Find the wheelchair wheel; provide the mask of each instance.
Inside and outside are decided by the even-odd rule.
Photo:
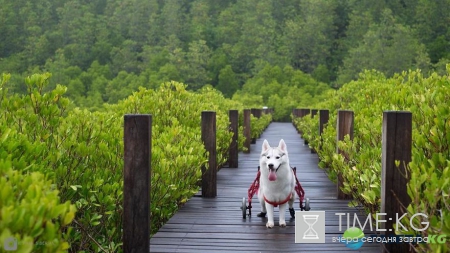
[[[311,207],[310,209],[310,202],[309,198],[306,198],[305,203],[304,210],[306,211],[310,211]]]
[[[246,215],[247,211],[246,211],[247,209],[245,196],[242,200],[241,211],[242,209],[242,218],[245,219],[246,219]]]

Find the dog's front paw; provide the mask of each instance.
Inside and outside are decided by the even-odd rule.
[[[267,222],[266,225],[267,228],[273,228],[274,227],[274,223],[272,222]]]
[[[286,222],[281,222],[281,220],[279,226],[282,227],[286,227]]]

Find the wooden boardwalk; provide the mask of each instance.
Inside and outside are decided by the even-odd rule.
[[[328,178],[322,169],[318,168],[318,158],[316,154],[312,154],[291,123],[271,123],[261,137],[252,145],[250,154],[239,153],[239,168],[222,168],[217,174],[218,184],[217,197],[212,199],[202,198],[197,196],[190,199],[150,240],[150,252],[313,252],[380,252],[380,245],[373,243],[365,243],[359,250],[351,250],[341,243],[332,241],[332,237],[340,237],[345,229],[346,220],[343,221],[343,231],[339,231],[339,217],[334,213],[352,213],[351,218],[352,223],[354,213],[358,213],[362,224],[365,220],[365,215],[360,213],[354,208],[348,208],[348,201],[336,199],[336,186]],[[281,137],[286,141],[291,166],[297,167],[297,175],[305,191],[305,196],[311,199],[311,211],[326,211],[326,240],[324,244],[307,244],[295,243],[295,223],[286,209],[286,217],[287,227],[281,229],[278,225],[278,208],[275,209],[275,227],[268,230],[265,226],[267,218],[260,218],[255,215],[261,210],[256,194],[253,199],[252,217],[243,220],[240,208],[243,196],[247,198],[247,190],[255,178],[263,140],[267,139],[272,146],[277,146]],[[298,197],[293,207],[299,211]]]

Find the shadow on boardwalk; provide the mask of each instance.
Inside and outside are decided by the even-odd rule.
[[[338,242],[332,242],[332,238],[341,236],[346,228],[347,220],[343,218],[342,231],[339,230],[339,217],[334,213],[351,213],[351,222],[353,222],[353,213],[358,213],[362,224],[365,220],[366,216],[360,213],[356,209],[347,207],[348,200],[336,200],[336,186],[328,178],[324,171],[318,168],[318,158],[316,154],[312,154],[307,146],[303,145],[303,141],[291,123],[272,123],[251,148],[251,153],[247,154],[239,153],[239,168],[222,168],[218,173],[217,197],[212,199],[193,197],[154,235],[150,242],[150,252],[157,252],[380,252],[379,245],[372,243],[366,243],[358,250],[351,250]],[[255,216],[261,210],[256,194],[253,199],[252,217],[243,220],[240,208],[243,196],[247,198],[247,190],[255,178],[259,161],[259,157],[263,140],[267,139],[272,146],[277,146],[280,139],[284,138],[288,149],[291,166],[297,167],[297,175],[305,191],[305,196],[311,199],[311,211],[326,211],[326,239],[324,244],[295,244],[295,222],[286,210],[287,228],[278,228],[278,207],[275,213],[275,229],[266,229],[265,224],[267,219]],[[294,207],[299,212],[299,203],[297,197]]]

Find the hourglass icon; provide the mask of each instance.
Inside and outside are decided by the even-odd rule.
[[[308,225],[308,229],[304,232],[303,237],[303,239],[319,239],[318,233],[313,229],[313,226],[318,220],[319,215],[303,215],[303,219],[306,224]]]

